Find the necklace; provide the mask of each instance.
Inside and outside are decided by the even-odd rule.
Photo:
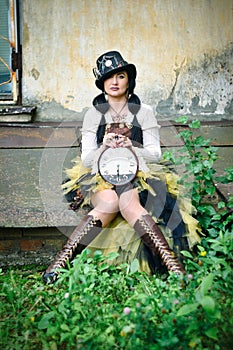
[[[121,122],[125,121],[127,114],[128,113],[121,114],[121,113],[125,107],[128,101],[126,101],[118,113],[110,104],[110,107],[113,111],[115,114],[116,115],[111,115],[113,122],[118,123],[116,122]]]

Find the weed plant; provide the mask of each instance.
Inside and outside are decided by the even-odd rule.
[[[202,244],[198,246],[196,257],[184,251],[187,274],[182,277],[171,274],[164,276],[149,276],[138,271],[137,259],[130,265],[113,266],[108,262],[117,257],[113,254],[105,258],[99,250],[92,258],[87,250],[77,257],[67,269],[62,270],[58,281],[52,286],[42,284],[40,268],[28,271],[17,270],[1,271],[0,276],[0,348],[6,350],[69,350],[84,349],[105,350],[114,349],[137,350],[145,349],[152,350],[169,349],[185,350],[189,349],[202,350],[229,350],[232,346],[232,298],[233,294],[232,279],[232,255],[233,251],[232,230],[232,198],[227,202],[220,200],[216,209],[210,204],[202,202],[205,195],[214,195],[216,190],[213,165],[216,158],[216,149],[210,146],[210,141],[193,135],[192,128],[200,127],[198,120],[189,124],[189,130],[182,131],[179,136],[184,138],[187,149],[180,150],[180,155],[176,160],[172,153],[166,154],[165,158],[177,163],[184,162],[187,171],[181,180],[192,192],[193,203],[197,209],[197,215],[205,232]],[[217,181],[228,182],[232,181],[232,171],[227,169],[225,175]],[[191,172],[194,178],[192,186],[187,181]],[[177,120],[186,123],[187,119]]]

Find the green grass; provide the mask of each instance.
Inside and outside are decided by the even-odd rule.
[[[44,285],[41,280],[41,271],[29,271],[11,270],[0,273],[0,300],[1,304],[0,315],[1,322],[0,337],[1,349],[26,349],[30,350],[37,349],[169,349],[174,348],[179,349],[230,349],[232,337],[232,268],[230,264],[233,249],[230,234],[226,232],[224,247],[221,242],[222,249],[215,250],[217,239],[213,243],[206,238],[207,252],[203,247],[199,247],[199,253],[195,258],[187,256],[186,261],[187,276],[181,278],[171,274],[167,276],[148,276],[137,271],[136,261],[130,266],[124,265],[116,267],[105,263],[105,259],[99,251],[93,258],[88,256],[88,251],[77,257],[69,269],[63,270],[56,284],[48,286]]]

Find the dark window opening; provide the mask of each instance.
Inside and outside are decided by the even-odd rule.
[[[20,0],[0,0],[0,104],[21,104],[22,100],[21,86],[22,72],[22,57],[21,53],[22,49],[20,39],[19,12],[20,8]]]

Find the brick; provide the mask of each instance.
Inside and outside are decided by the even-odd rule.
[[[64,239],[46,239],[45,244],[45,249],[55,250],[56,251],[62,249],[63,246],[67,239],[66,238]]]
[[[38,239],[37,240],[33,239],[29,240],[21,240],[20,243],[20,247],[21,251],[36,251],[42,248],[43,244],[43,241]]]
[[[0,240],[0,253],[3,252],[9,251],[10,252],[19,250],[19,245],[20,245],[18,240]]]

